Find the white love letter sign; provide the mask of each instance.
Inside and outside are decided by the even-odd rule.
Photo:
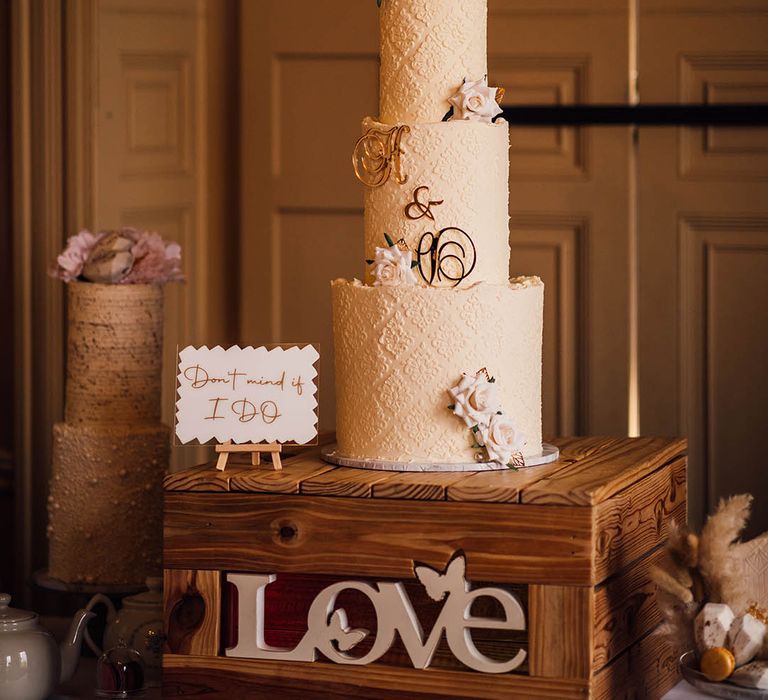
[[[317,436],[316,363],[320,355],[312,345],[268,348],[264,347],[197,348],[190,346],[180,351],[177,380],[176,435],[183,444],[196,439],[202,443],[213,440],[223,443],[229,441],[237,444],[266,442],[307,444]]]
[[[442,573],[422,564],[415,564],[414,572],[430,598],[443,605],[435,624],[426,636],[403,583],[346,581],[333,583],[318,594],[309,608],[306,633],[295,648],[270,647],[265,641],[265,588],[276,580],[276,575],[229,573],[226,580],[237,588],[238,610],[238,640],[236,646],[225,651],[227,656],[286,661],[315,661],[318,651],[331,661],[342,664],[365,665],[374,662],[387,652],[398,634],[414,667],[422,669],[429,667],[443,633],[453,655],[469,668],[486,673],[507,673],[519,667],[526,658],[526,651],[518,648],[510,660],[493,660],[479,651],[472,638],[472,629],[525,630],[525,616],[519,600],[510,591],[497,587],[471,588],[465,577],[465,555],[457,551]],[[377,628],[375,640],[367,653],[359,657],[347,653],[369,635],[369,630],[349,627],[346,610],[334,607],[338,596],[346,590],[358,591],[368,598],[375,611]],[[503,618],[474,617],[471,613],[472,604],[479,598],[493,598],[504,612]]]

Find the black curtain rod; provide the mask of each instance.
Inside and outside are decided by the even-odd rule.
[[[562,106],[538,105],[503,107],[503,117],[512,125],[532,125],[536,126],[553,125],[579,126],[600,125],[679,126],[727,125],[734,126],[768,126],[768,105],[741,105],[735,104],[715,105],[643,104],[639,105],[576,105]]]

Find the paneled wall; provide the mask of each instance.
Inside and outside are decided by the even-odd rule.
[[[551,127],[515,127],[510,130],[510,217],[511,274],[540,274],[545,284],[545,313],[543,391],[543,425],[545,434],[627,434],[629,373],[629,198],[630,132],[628,127]],[[628,5],[624,0],[547,2],[511,0],[489,0],[489,72],[494,82],[506,86],[506,104],[565,105],[597,103],[621,103],[627,101],[628,49]]]
[[[721,496],[750,490],[758,498],[751,532],[768,529],[768,479],[760,461],[768,381],[765,357],[768,341],[768,128],[712,128],[643,128],[639,135],[640,276],[639,315],[641,411],[642,430],[647,433],[684,434],[690,439],[690,511],[695,519],[714,507]],[[645,0],[640,7],[640,49],[641,101],[652,103],[711,103],[768,102],[768,2],[726,2],[683,0]]]

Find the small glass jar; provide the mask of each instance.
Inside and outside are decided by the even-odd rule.
[[[123,640],[120,640],[117,646],[103,653],[97,662],[96,696],[104,698],[128,698],[139,697],[144,694],[145,680],[144,663],[139,652],[126,646]]]

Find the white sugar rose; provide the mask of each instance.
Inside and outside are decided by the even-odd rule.
[[[506,466],[512,461],[514,453],[521,451],[525,443],[525,438],[518,430],[510,418],[502,414],[493,414],[488,426],[481,426],[479,433],[481,439],[477,441],[484,446],[488,454],[490,460]]]
[[[417,280],[412,270],[412,252],[408,250],[402,250],[396,245],[385,248],[376,248],[373,264],[374,286],[390,286],[415,285]]]
[[[487,373],[482,371],[472,375],[463,374],[458,386],[448,390],[454,401],[452,410],[455,414],[463,419],[468,427],[473,427],[477,425],[488,423],[491,415],[496,414],[500,409],[500,404],[495,383],[488,381]]]
[[[455,95],[448,99],[453,108],[452,120],[465,120],[489,123],[502,112],[496,100],[497,88],[488,86],[486,78],[471,82],[464,82]]]

